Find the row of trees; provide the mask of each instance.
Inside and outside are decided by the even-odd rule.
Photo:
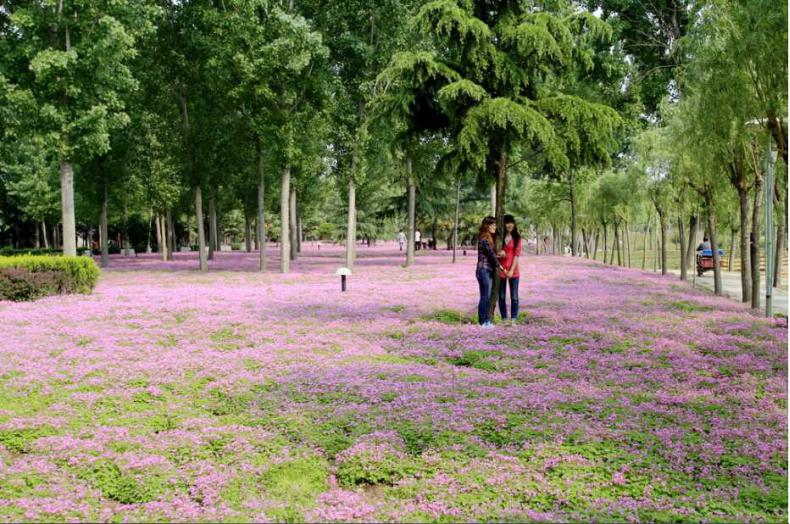
[[[719,223],[733,224],[733,209],[737,209],[744,299],[756,292],[760,265],[751,263],[759,246],[763,167],[758,154],[770,136],[786,166],[787,9],[761,0],[657,1],[589,0],[584,3],[565,1],[411,0],[213,0],[118,2],[107,0],[7,1],[0,11],[0,234],[24,242],[62,243],[65,254],[76,252],[77,229],[99,230],[103,264],[107,263],[110,229],[134,237],[129,224],[146,223],[165,258],[181,243],[197,244],[202,271],[220,243],[221,224],[243,230],[248,251],[268,237],[280,240],[280,271],[287,273],[305,232],[346,236],[346,266],[353,266],[357,237],[373,238],[408,223],[407,265],[413,263],[416,222],[455,239],[474,228],[473,216],[488,211],[489,199],[500,222],[506,207],[522,216],[536,233],[569,227],[572,255],[589,254],[629,237],[628,230],[652,228],[666,253],[668,223],[678,226],[683,247],[681,271],[685,279],[697,228],[705,228],[716,243]],[[775,196],[781,214],[786,208],[786,184],[780,183]],[[266,249],[260,249],[260,270],[267,270]]]

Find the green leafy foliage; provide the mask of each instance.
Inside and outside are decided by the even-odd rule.
[[[125,504],[132,504],[149,502],[155,499],[158,494],[159,487],[153,478],[139,480],[129,472],[122,471],[116,463],[109,459],[99,459],[90,466],[82,470],[78,475],[82,479],[87,480],[107,498]]]
[[[98,282],[99,270],[92,258],[85,257],[24,256],[4,257],[0,256],[0,299],[15,300],[30,300],[47,295],[61,293],[90,293]]]

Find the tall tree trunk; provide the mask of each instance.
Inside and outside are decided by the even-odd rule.
[[[42,233],[44,245],[45,249],[49,249],[50,245],[50,243],[48,237],[48,232],[46,224],[46,219],[42,218],[41,223]]]
[[[621,246],[620,231],[619,224],[615,223],[614,233],[615,237],[615,245],[617,257],[617,265],[622,268],[623,265],[623,258],[621,252]]]
[[[182,94],[178,96],[179,110],[181,115],[182,139],[185,155],[186,168],[189,178],[194,182],[196,227],[198,241],[199,261],[199,271],[204,272],[208,270],[205,248],[206,248],[206,242],[202,206],[202,197],[200,180],[196,175],[194,167],[194,160],[190,136],[191,132],[188,109],[187,98]]]
[[[661,269],[662,275],[668,275],[667,252],[667,228],[666,219],[664,213],[659,213],[659,218],[661,234]]]
[[[415,250],[415,225],[416,219],[415,215],[416,211],[416,192],[415,183],[412,171],[412,161],[411,152],[407,150],[405,158],[405,168],[407,180],[408,202],[408,237],[407,246],[406,267],[410,266],[414,264]]]
[[[459,178],[456,184],[455,207],[452,238],[452,262],[455,263],[456,261],[456,257],[458,238],[458,227],[460,204],[460,192],[461,182]]]
[[[608,231],[607,224],[603,222],[603,263],[605,264],[607,263],[608,241],[607,235]]]
[[[303,226],[302,217],[299,209],[297,206],[296,211],[296,227],[297,231],[296,240],[296,252],[300,254],[303,240]]]
[[[153,210],[149,210],[148,225],[146,233],[146,253],[152,253],[151,240],[151,230],[153,218]]]
[[[555,255],[560,251],[559,244],[558,236],[559,236],[558,232],[558,228],[556,223],[552,223],[551,227],[552,243],[552,254]]]
[[[592,258],[593,260],[597,260],[597,255],[599,240],[599,235],[600,233],[598,229],[596,228],[594,236],[593,245],[593,249]]]
[[[36,222],[35,225],[35,233],[34,238],[35,240],[34,245],[36,249],[40,249],[41,245],[40,232],[40,223]]]
[[[649,222],[644,227],[643,236],[643,240],[642,249],[643,253],[642,256],[641,269],[644,271],[646,268],[647,243],[648,234],[650,226]]]
[[[697,241],[699,221],[699,217],[695,214],[692,214],[689,221],[689,234],[686,247],[686,259],[685,257],[687,271],[693,268],[694,270],[695,256]]]
[[[709,238],[713,255],[714,269],[714,293],[719,296],[722,295],[722,280],[720,258],[718,251],[718,245],[716,236],[715,221],[715,209],[713,203],[712,195],[706,195],[706,203],[708,219]]]
[[[618,230],[618,225],[615,221],[613,224],[612,236],[613,235],[612,239],[612,243],[611,247],[609,264],[614,266],[616,256],[619,256],[619,248],[618,243],[619,245]]]
[[[590,255],[590,247],[589,243],[590,239],[587,231],[585,227],[581,228],[583,248],[582,251],[584,256],[589,259]]]
[[[156,229],[156,235],[157,245],[158,251],[161,256],[163,261],[167,260],[166,259],[166,251],[164,242],[163,227],[163,223],[162,214],[158,211],[154,220]]]
[[[251,221],[248,213],[245,209],[245,252],[250,253],[252,252],[252,242],[251,235],[252,237],[251,225]]]
[[[650,237],[649,241],[651,249],[653,256],[653,273],[657,272],[658,268],[658,260],[660,248],[658,245],[658,236],[655,231],[655,227],[651,227],[650,232]]]
[[[76,227],[74,203],[74,181],[72,165],[70,161],[60,160],[60,175],[63,237],[63,254],[66,256],[76,256]]]
[[[290,266],[290,233],[289,229],[290,215],[289,211],[290,193],[290,165],[287,163],[282,172],[280,203],[281,210],[280,253],[280,273],[288,273]]]
[[[773,286],[777,287],[781,285],[781,276],[783,268],[783,256],[784,250],[783,246],[785,231],[784,198],[783,200],[776,178],[774,184],[775,189],[773,197],[777,226],[776,230],[774,260]]]
[[[495,240],[495,252],[503,250],[505,237],[504,228],[504,205],[507,182],[507,154],[502,150],[497,163],[496,194],[496,211],[495,215],[497,223],[497,234]],[[488,318],[493,319],[495,310],[498,300],[500,281],[495,271],[489,304]]]
[[[124,206],[122,218],[124,227],[124,231],[123,246],[124,250],[123,252],[125,256],[130,256],[130,248],[131,246],[129,228],[129,219],[127,203],[128,202],[124,201]]]
[[[199,263],[199,268],[202,273],[208,270],[207,261],[206,242],[206,238],[204,221],[202,203],[202,194],[200,184],[196,184],[194,190],[195,204],[196,227],[198,239]]]
[[[783,158],[785,166],[788,167],[787,136],[786,121],[782,122],[782,117],[776,115],[774,111],[769,111],[768,113],[767,126],[773,138],[780,156]]]
[[[264,212],[265,180],[265,167],[260,136],[256,135],[255,140],[257,163],[258,186],[257,197],[256,237],[256,243],[259,247],[259,271],[263,272],[266,271],[266,229]]]
[[[214,254],[218,249],[217,219],[216,198],[212,189],[209,201],[209,251],[208,260],[214,260]]]
[[[740,272],[741,276],[742,298],[743,303],[751,301],[752,289],[751,256],[749,236],[749,213],[748,188],[738,187],[739,199],[740,231],[740,251],[741,265]]]
[[[631,261],[631,257],[630,234],[630,230],[628,222],[626,220],[625,224],[625,229],[624,233],[625,235],[626,253],[626,257],[627,264],[629,268],[632,266]]]
[[[297,204],[296,190],[293,184],[290,186],[289,207],[289,229],[290,233],[289,242],[289,248],[290,258],[292,261],[296,261],[297,257],[298,235],[297,216],[296,208]]]
[[[167,225],[164,213],[156,213],[156,224],[157,228],[156,235],[156,240],[159,244],[159,252],[162,256],[162,260],[165,261],[167,260]]]
[[[571,213],[571,253],[574,258],[578,255],[577,244],[577,214],[574,187],[574,181],[573,172],[572,168],[569,172],[569,194]]]
[[[757,172],[755,177],[754,192],[754,202],[752,208],[753,213],[752,218],[752,228],[750,240],[750,250],[752,281],[752,288],[751,305],[753,309],[759,309],[761,288],[760,283],[761,279],[760,270],[761,262],[759,250],[760,244],[763,191],[763,178],[762,173]]]
[[[728,259],[728,271],[732,271],[733,262],[734,260],[735,242],[737,233],[736,229],[731,227],[730,230],[731,234],[729,246]]]
[[[104,157],[99,157],[99,173],[101,196],[102,200],[101,203],[99,220],[101,253],[100,264],[101,268],[106,268],[109,263],[108,236],[108,186],[106,178],[105,165]]]
[[[497,186],[495,181],[491,186],[490,191],[490,207],[492,216],[496,216],[497,196]]]
[[[346,247],[346,267],[352,270],[356,254],[356,189],[354,177],[350,175],[348,185],[348,209],[347,224]]]
[[[175,230],[174,223],[172,215],[172,210],[169,206],[166,210],[166,241],[168,246],[167,253],[167,260],[173,260],[176,245],[175,236]]]
[[[680,278],[682,280],[688,280],[688,271],[686,251],[685,227],[682,215],[678,215],[677,221],[678,229],[680,253],[680,269],[681,273]]]

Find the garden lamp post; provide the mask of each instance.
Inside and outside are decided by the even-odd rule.
[[[352,274],[350,269],[346,267],[342,267],[337,270],[336,275],[341,275],[341,292],[345,292],[347,289],[347,276]]]

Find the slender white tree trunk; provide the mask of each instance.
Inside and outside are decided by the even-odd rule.
[[[167,261],[168,257],[167,230],[166,219],[164,213],[161,212],[157,214],[156,223],[157,221],[157,240],[159,244],[160,253],[163,261]]]
[[[76,230],[74,200],[74,185],[72,164],[68,161],[60,161],[60,168],[61,200],[62,209],[63,245],[63,254],[66,256],[76,256]]]
[[[459,219],[460,197],[460,188],[461,184],[459,179],[456,185],[455,212],[454,217],[453,228],[452,245],[453,249],[452,258],[452,262],[455,263],[456,261],[456,257],[458,238],[458,225]]]
[[[282,171],[281,182],[281,190],[280,205],[281,209],[280,252],[280,273],[288,273],[290,266],[290,252],[289,211],[290,189],[290,165],[286,165]]]
[[[352,270],[355,258],[356,236],[356,203],[355,182],[353,176],[350,175],[348,185],[348,208],[347,225],[346,248],[346,267]]]
[[[490,191],[490,202],[491,216],[496,216],[497,194],[497,186],[495,181],[491,186]]]
[[[207,265],[206,240],[202,204],[202,196],[201,187],[198,183],[195,187],[195,204],[196,226],[198,239],[199,259],[199,270],[205,273],[208,269]]]
[[[405,166],[408,190],[408,234],[406,266],[410,266],[414,264],[415,250],[415,236],[416,190],[412,170],[412,162],[411,153],[407,151],[405,159]]]
[[[43,241],[45,249],[49,249],[50,245],[48,238],[48,232],[46,224],[46,219],[42,219],[41,224],[43,239]]]
[[[103,268],[107,267],[109,262],[108,237],[108,192],[106,176],[104,168],[104,159],[100,158],[99,162],[100,180],[102,194],[101,195],[100,224],[100,239],[101,253],[100,266]]]
[[[249,215],[245,211],[245,250],[248,254],[252,251],[252,243],[251,234],[252,236],[250,219]]]
[[[290,188],[289,207],[289,226],[290,236],[289,241],[290,253],[290,259],[294,261],[297,259],[297,253],[298,239],[297,235],[298,231],[297,226],[297,217],[296,212],[297,200],[295,187],[292,184]]]
[[[209,199],[209,249],[208,260],[214,260],[214,252],[218,249],[217,244],[218,241],[217,236],[217,224],[216,201],[214,195],[211,195]]]
[[[256,242],[259,247],[259,271],[264,272],[267,264],[266,257],[266,235],[264,209],[265,183],[265,173],[261,142],[260,138],[256,136],[256,148],[258,176],[257,209],[256,230]]]

